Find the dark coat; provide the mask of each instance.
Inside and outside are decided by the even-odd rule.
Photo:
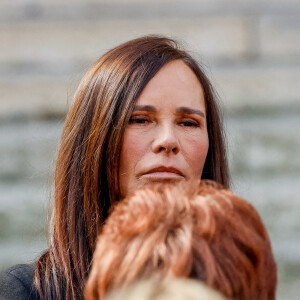
[[[0,300],[41,300],[33,284],[33,280],[36,264],[35,262],[30,264],[19,264],[9,268],[9,269],[0,272]]]

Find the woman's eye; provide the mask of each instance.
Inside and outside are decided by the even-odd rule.
[[[181,124],[181,126],[186,127],[200,127],[198,123],[198,122],[190,120],[185,120],[187,121],[183,121],[179,124]]]
[[[129,124],[147,124],[149,122],[148,118],[142,117],[131,117],[129,121]]]

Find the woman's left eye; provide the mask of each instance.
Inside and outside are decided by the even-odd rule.
[[[180,124],[181,126],[186,127],[200,127],[198,123],[198,122],[191,120],[183,120],[185,121],[181,121]]]

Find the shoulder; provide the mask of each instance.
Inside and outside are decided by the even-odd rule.
[[[0,272],[0,300],[13,299],[23,299],[34,300],[38,299],[36,291],[33,285],[33,279],[35,270],[36,262],[31,264],[19,264],[9,268],[9,269]]]

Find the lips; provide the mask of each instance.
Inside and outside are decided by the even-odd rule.
[[[143,173],[142,176],[151,178],[155,178],[160,179],[158,178],[165,179],[177,179],[175,178],[181,179],[184,177],[183,173],[175,167],[159,166],[160,167],[155,167]]]

